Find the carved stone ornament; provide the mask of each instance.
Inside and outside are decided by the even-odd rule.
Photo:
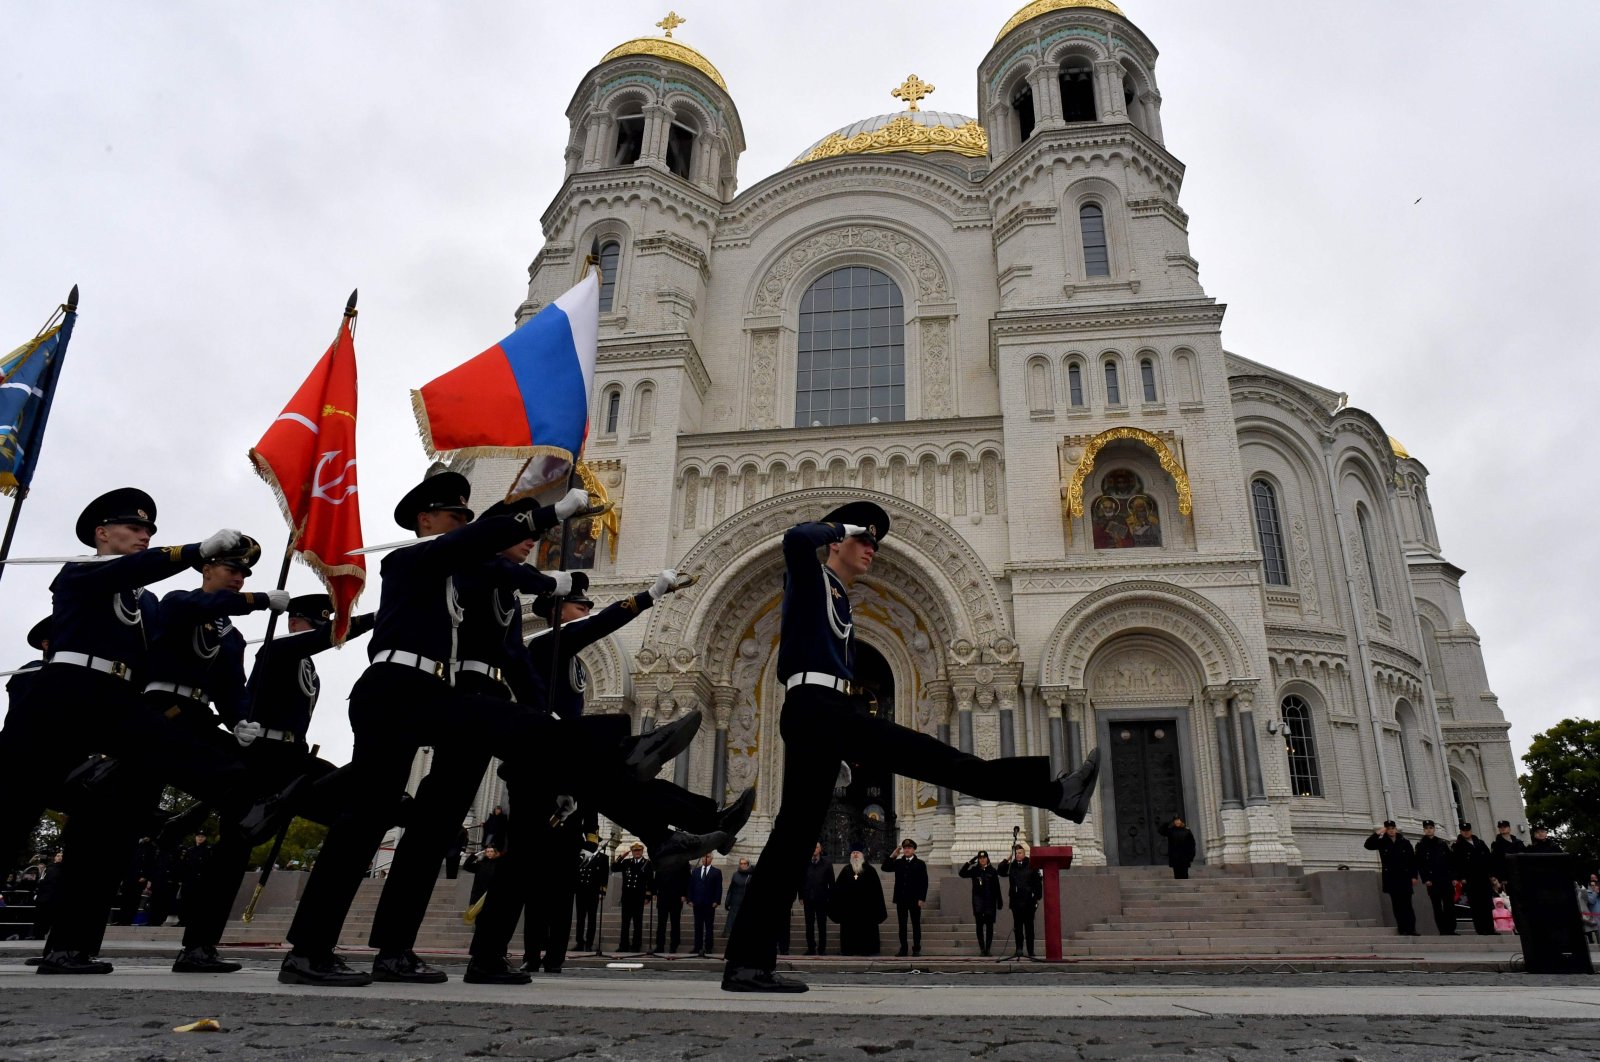
[[[768,270],[757,289],[752,310],[755,314],[777,312],[782,308],[785,291],[791,279],[812,261],[837,253],[860,249],[876,251],[896,259],[916,283],[919,299],[926,301],[948,300],[949,288],[943,271],[931,252],[912,238],[890,229],[861,225],[828,231],[811,237],[792,247]]]

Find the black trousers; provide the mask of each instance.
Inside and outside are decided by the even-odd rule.
[[[1172,865],[1174,879],[1189,879],[1190,864]]]
[[[993,913],[985,915],[975,915],[975,924],[977,941],[982,954],[988,955],[992,946],[996,919]]]
[[[825,903],[815,903],[803,902],[808,954],[826,954],[828,918]]]
[[[351,905],[388,826],[394,805],[405,786],[416,751],[426,745],[435,749],[434,771],[447,767],[426,807],[421,792],[402,845],[411,842],[405,862],[391,867],[370,937],[373,946],[390,953],[411,949],[448,847],[458,836],[463,815],[483,771],[481,767],[464,802],[460,796],[472,763],[486,764],[492,754],[504,759],[537,758],[557,785],[565,785],[577,768],[597,760],[577,729],[513,703],[450,685],[416,669],[386,662],[369,667],[351,691],[350,716],[354,738],[350,781],[352,796],[334,821],[299,903],[287,940],[300,952],[321,953],[333,950]]]
[[[1478,883],[1467,881],[1466,892],[1471,911],[1475,932],[1479,935],[1491,935],[1495,933],[1493,921],[1493,895],[1488,880]]]
[[[631,953],[642,952],[642,937],[645,900],[642,894],[635,897],[623,896],[621,903],[621,925],[618,948],[618,952]]]
[[[1393,892],[1389,894],[1399,933],[1403,935],[1411,935],[1417,932],[1415,915],[1411,890],[1407,888],[1404,892]]]
[[[728,966],[773,970],[776,965],[777,940],[796,897],[828,807],[841,759],[855,762],[986,799],[1053,808],[1060,794],[1046,757],[1013,757],[987,761],[963,752],[928,735],[865,714],[851,699],[824,687],[801,685],[787,692],[780,721],[785,757],[780,810],[760,858],[761,873],[753,875],[725,954]]]
[[[597,946],[598,912],[602,894],[596,889],[586,889],[577,892],[575,902],[576,919],[575,940],[576,949],[580,951],[595,950]]]
[[[1015,950],[1019,953],[1025,951],[1031,957],[1034,953],[1034,924],[1035,910],[1032,906],[1023,910],[1013,906],[1012,911]]]
[[[1452,880],[1432,885],[1427,889],[1436,925],[1441,935],[1454,935],[1456,931],[1456,920],[1454,896],[1454,886]]]
[[[916,902],[907,904],[896,904],[900,946],[902,950],[908,947],[908,921],[910,928],[910,947],[920,950],[921,944],[921,923],[922,909]]]
[[[714,928],[717,906],[713,904],[698,903],[693,905],[694,925],[694,933],[693,952],[697,954],[708,954],[714,950]]]
[[[196,739],[191,732],[147,708],[131,682],[65,663],[45,665],[22,702],[11,708],[0,731],[0,777],[7,779],[8,799],[0,803],[0,859],[10,859],[26,850],[34,828],[47,807],[64,803],[61,785],[67,774],[94,753],[115,753],[119,766],[92,796],[73,799],[62,847],[66,852],[47,950],[97,951],[112,903],[164,783],[171,784],[232,814],[244,813],[238,802],[245,771],[238,758]]]
[[[680,945],[681,937],[681,916],[684,905],[684,899],[658,897],[657,904],[655,943],[655,953],[676,953]]]

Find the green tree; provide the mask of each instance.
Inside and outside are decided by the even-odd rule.
[[[1600,864],[1600,721],[1567,719],[1534,737],[1523,761],[1528,769],[1519,779],[1531,824],[1547,826],[1566,850],[1579,856],[1586,874]]]
[[[296,816],[291,822],[277,861],[280,867],[287,866],[291,862],[296,861],[304,865],[308,862],[307,853],[320,850],[327,833],[327,827]],[[252,850],[250,858],[252,867],[259,869],[267,858],[272,848],[274,838],[266,841]]]

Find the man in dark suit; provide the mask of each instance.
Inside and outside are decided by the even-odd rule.
[[[657,867],[655,883],[657,909],[654,953],[676,954],[681,940],[681,914],[689,889],[689,878],[687,865],[680,864],[664,869]]]
[[[1034,957],[1034,918],[1038,902],[1042,894],[1042,873],[1032,867],[1025,847],[1019,843],[1013,846],[1012,858],[999,863],[998,874],[1009,879],[1009,896],[1014,926],[1015,957],[1020,957],[1025,949],[1029,959]]]
[[[693,951],[701,957],[706,957],[714,948],[714,925],[715,913],[723,900],[723,879],[720,869],[712,865],[713,857],[708,853],[702,857],[701,863],[691,871],[688,898],[694,913],[694,940]]]
[[[910,955],[920,956],[921,942],[921,914],[927,897],[929,882],[927,866],[917,855],[917,841],[905,837],[901,845],[882,867],[883,872],[895,876],[893,900],[897,910],[900,946],[896,956],[905,957],[908,953],[908,921],[911,928]]]
[[[823,853],[822,845],[819,841],[815,846],[810,862],[807,866],[800,893],[805,915],[807,942],[806,955],[825,955],[827,948],[828,909],[830,895],[835,876],[832,865]]]
[[[1390,896],[1399,935],[1414,936],[1420,935],[1417,929],[1412,899],[1413,883],[1416,873],[1416,861],[1413,846],[1399,831],[1394,820],[1387,820],[1365,841],[1364,848],[1379,851],[1382,869],[1382,890]]]

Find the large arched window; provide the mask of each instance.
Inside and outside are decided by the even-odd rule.
[[[1089,277],[1103,277],[1110,276],[1108,247],[1103,209],[1097,204],[1090,203],[1082,205],[1079,212],[1085,268],[1085,275]]]
[[[632,106],[632,113],[619,114],[615,119],[616,139],[613,149],[612,166],[625,166],[632,165],[638,161],[642,153],[645,119],[636,102]]]
[[[1093,79],[1093,68],[1089,60],[1081,56],[1074,56],[1067,59],[1060,70],[1059,81],[1064,121],[1070,122],[1093,122],[1097,117]]]
[[[826,273],[807,289],[800,304],[798,338],[795,421],[797,426],[823,426],[905,420],[904,304],[899,288],[887,274],[865,266],[849,266]]]
[[[1012,97],[1010,103],[1018,121],[1018,144],[1026,141],[1034,131],[1036,120],[1032,86],[1025,81],[1019,85]]]
[[[1374,607],[1379,609],[1383,609],[1383,603],[1378,570],[1375,561],[1372,536],[1367,510],[1363,506],[1357,505],[1358,524],[1367,568],[1368,579]]]
[[[608,240],[602,243],[597,239],[594,243],[591,252],[598,262],[600,273],[599,311],[603,313],[612,312],[620,259],[621,244],[615,240]]]
[[[1290,581],[1282,532],[1282,525],[1275,491],[1271,483],[1263,479],[1255,479],[1250,486],[1259,544],[1263,557],[1266,581],[1270,585],[1289,586]]]
[[[1419,741],[1416,716],[1413,709],[1408,701],[1402,700],[1396,704],[1395,716],[1399,729],[1399,741],[1406,793],[1411,807],[1416,808],[1421,805],[1420,792],[1418,781],[1418,765],[1415,760],[1413,746]]]
[[[1319,797],[1323,795],[1309,703],[1304,698],[1292,694],[1285,697],[1281,702],[1291,787],[1293,795]]]
[[[666,160],[669,171],[688,181],[692,177],[693,157],[698,131],[698,127],[693,118],[686,114],[674,115],[669,129]]]

